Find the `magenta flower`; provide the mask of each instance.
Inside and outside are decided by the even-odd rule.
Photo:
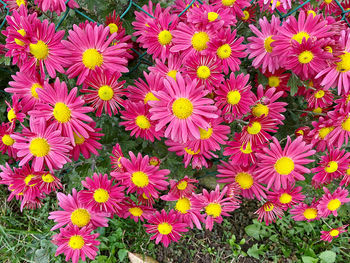
[[[68,1],[62,0],[57,0],[53,1],[49,0],[35,0],[35,4],[38,5],[41,10],[45,12],[49,11],[54,12],[56,12],[59,17],[61,13],[62,12],[66,11],[66,2]],[[68,3],[69,8],[79,8],[79,5],[73,0],[69,0]]]
[[[339,187],[331,194],[329,190],[325,187],[323,187],[323,189],[325,193],[319,201],[317,208],[320,212],[320,216],[323,217],[327,217],[331,214],[332,214],[337,217],[337,211],[340,207],[342,204],[350,202],[350,198],[348,198],[348,190],[341,187]]]
[[[289,185],[286,189],[282,189],[273,191],[268,193],[268,200],[273,203],[279,204],[280,206],[283,210],[287,210],[291,207],[298,204],[304,200],[306,196],[301,193],[302,189],[300,186],[296,187]]]
[[[247,0],[213,0],[212,3],[215,4],[221,8],[225,9],[229,9],[231,13],[237,17],[243,17],[244,15],[242,10],[250,6],[250,2]]]
[[[174,54],[170,53],[166,60],[155,59],[155,65],[156,66],[147,68],[149,69],[151,73],[159,74],[161,77],[166,78],[166,76],[169,76],[176,80],[176,72],[183,73],[183,60],[182,56],[175,53]],[[147,78],[145,72],[144,73],[147,81]]]
[[[121,149],[120,145],[118,143],[113,147],[112,151],[112,155],[110,156],[111,162],[112,173],[113,172],[123,172],[124,170],[124,169],[121,163],[121,160],[124,156]]]
[[[136,222],[140,221],[144,222],[145,218],[146,220],[150,217],[155,213],[155,209],[149,206],[141,205],[137,205],[135,202],[128,198],[126,198],[122,204],[122,210],[123,216],[121,217],[125,218],[129,217],[132,219]]]
[[[185,177],[177,181],[173,180],[170,180],[170,189],[167,195],[164,195],[160,197],[163,200],[169,201],[171,199],[178,199],[182,197],[187,197],[187,198],[191,197],[194,192],[194,191],[197,187],[192,183],[198,183],[198,180],[192,179],[187,176],[185,176]]]
[[[296,221],[308,221],[308,222],[321,219],[320,218],[320,212],[318,209],[318,202],[313,201],[310,206],[304,203],[300,203],[296,205],[290,210],[290,214],[294,216],[291,217]]]
[[[282,209],[278,204],[274,203],[267,201],[269,202],[267,202],[254,213],[257,214],[258,214],[258,221],[260,222],[264,221],[266,225],[276,222],[277,217],[278,219],[282,218],[284,214]]]
[[[347,232],[346,227],[349,225],[344,225],[337,228],[334,228],[330,230],[326,231],[321,231],[321,235],[320,240],[329,242],[330,244],[334,238],[338,238],[341,233]]]
[[[0,152],[3,154],[7,153],[9,157],[16,158],[17,156],[17,151],[13,146],[15,142],[15,140],[10,136],[13,134],[14,130],[14,126],[9,123],[1,123],[0,128],[0,139],[1,137],[0,144]]]

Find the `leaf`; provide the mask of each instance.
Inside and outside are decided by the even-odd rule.
[[[316,263],[318,260],[319,259],[308,256],[302,256],[302,262],[305,263]]]
[[[336,253],[332,251],[328,250],[323,252],[319,255],[319,257],[322,261],[324,263],[334,263],[336,259]]]
[[[293,96],[297,93],[298,89],[298,86],[302,86],[302,82],[300,80],[295,74],[292,74],[288,81],[288,84],[287,84],[290,88],[291,89],[290,92],[291,96]]]
[[[253,224],[252,224],[245,227],[245,231],[247,234],[248,235],[258,240],[260,239],[260,229],[257,225]]]
[[[157,261],[152,258],[148,256],[143,255],[135,253],[128,252],[128,256],[131,263],[158,263],[158,261]]]
[[[265,248],[264,245],[261,245],[258,249],[258,245],[256,244],[253,245],[253,246],[248,249],[247,253],[248,255],[257,259],[259,259],[260,255],[262,255],[266,252],[264,252]]]
[[[119,249],[118,253],[118,257],[120,261],[124,261],[124,260],[128,253],[128,250],[124,249]]]

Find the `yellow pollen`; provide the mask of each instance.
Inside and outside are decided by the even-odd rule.
[[[332,0],[324,0],[325,3],[328,4],[332,3]]]
[[[249,126],[247,127],[247,131],[249,134],[253,134],[253,135],[257,134],[261,131],[262,127],[260,123],[256,121],[254,122]]]
[[[16,38],[14,40],[16,44],[17,44],[23,47],[25,44],[24,42]],[[24,37],[25,35],[26,37],[26,33],[24,29],[21,29],[17,30],[18,33]]]
[[[277,1],[276,6],[277,8],[280,7],[281,3],[280,1]],[[271,0],[271,5],[273,2],[273,0]]]
[[[336,63],[337,65],[337,70],[340,72],[348,72],[350,69],[350,53],[348,52],[344,52],[344,54],[339,56],[339,57],[341,60],[341,61]]]
[[[274,166],[275,171],[279,174],[282,175],[289,175],[294,169],[294,163],[292,159],[288,157],[280,157],[276,162]]]
[[[274,205],[271,203],[266,203],[263,207],[266,212],[269,212],[273,210],[274,209]]]
[[[299,130],[298,132],[297,130],[297,134],[304,135],[304,131],[303,130]]]
[[[150,122],[146,116],[144,115],[140,115],[136,117],[135,122],[138,127],[142,129],[149,129],[151,126]]]
[[[311,37],[310,36],[307,32],[302,31],[298,33],[294,35],[293,35],[292,39],[297,41],[300,45],[301,44],[303,39],[304,37],[306,41],[307,40]]]
[[[160,223],[157,228],[160,234],[165,235],[167,235],[171,233],[173,228],[171,225],[165,222],[161,223]]]
[[[193,150],[186,147],[184,149],[186,153],[190,154],[191,155],[197,155],[200,151],[200,149],[198,149],[195,153]]]
[[[132,207],[133,208],[129,208],[128,212],[129,211],[133,216],[138,217],[142,216],[143,212],[143,210],[141,208],[137,207]]]
[[[162,45],[164,46],[170,44],[172,40],[172,35],[168,30],[165,30],[161,31],[158,35],[158,42]]]
[[[211,22],[215,21],[218,17],[220,15],[218,13],[214,12],[209,12],[208,15],[208,20]]]
[[[150,165],[157,166],[159,163],[158,159],[156,158],[151,158],[149,162]]]
[[[280,78],[276,76],[272,76],[268,78],[268,85],[271,87],[279,87],[280,83]]]
[[[91,48],[93,49],[89,49],[85,50],[82,56],[82,61],[85,67],[90,69],[94,70],[96,66],[99,67],[103,64],[103,56],[98,50]]]
[[[320,90],[318,91],[314,94],[315,99],[316,98],[322,98],[325,94],[326,93],[322,90]]]
[[[323,111],[322,108],[318,107],[314,109],[313,112],[317,114],[323,113],[321,112]]]
[[[74,132],[73,133],[74,140],[77,145],[80,145],[84,143],[85,142],[85,138],[83,136],[79,135]]]
[[[327,207],[328,210],[333,211],[337,210],[341,205],[341,203],[339,199],[332,199],[332,200],[328,202]]]
[[[267,37],[264,41],[264,47],[266,51],[266,52],[271,53],[273,48],[271,47],[271,43],[275,41],[275,40],[272,39],[272,36]]]
[[[344,121],[343,120],[341,127],[342,125],[342,129],[348,132],[350,132],[350,116]]]
[[[321,128],[318,133],[319,137],[322,139],[323,139],[333,130],[334,130],[335,127],[323,127],[325,128]]]
[[[207,43],[208,43],[210,39],[208,34],[205,32],[198,32],[194,34],[191,40],[191,43],[194,49],[198,51],[201,51],[207,49]]]
[[[217,203],[212,203],[208,204],[205,208],[205,211],[207,215],[212,216],[214,218],[216,218],[220,216],[221,214],[222,208],[221,210],[221,205]]]
[[[239,185],[242,189],[250,189],[253,185],[254,181],[252,176],[251,175],[251,174],[245,172],[241,172],[236,175],[235,180]]]
[[[177,70],[170,70],[167,74],[167,76],[169,76],[175,80],[176,82],[176,78]]]
[[[43,87],[38,83],[34,83],[31,87],[31,94],[35,99],[39,99],[39,97],[37,91],[38,88],[42,89]]]
[[[68,244],[70,248],[75,249],[80,249],[84,246],[85,242],[82,236],[78,235],[74,235],[70,237],[69,242]]]
[[[115,23],[110,23],[108,26],[110,30],[110,34],[112,34],[116,32],[118,32],[119,28],[118,27]]]
[[[175,206],[175,210],[179,211],[182,214],[186,214],[191,207],[191,204],[189,199],[185,197],[178,199],[178,201],[177,201]]]
[[[133,172],[132,175],[131,179],[134,185],[141,188],[145,187],[149,185],[149,178],[147,174],[141,171],[136,171],[138,172]]]
[[[313,60],[314,56],[312,52],[307,50],[299,54],[298,59],[301,64],[305,64],[309,63]]]
[[[90,221],[91,217],[89,212],[85,209],[81,208],[74,210],[71,215],[71,220],[72,224],[77,226],[81,228],[82,227],[86,226]]]
[[[66,123],[70,121],[71,117],[71,111],[67,105],[61,102],[57,102],[59,103],[56,103],[53,110],[53,114],[56,120],[61,123]]]
[[[213,130],[212,128],[208,128],[208,130],[207,130],[200,128],[199,129],[200,135],[200,139],[204,140],[208,139],[212,136]]]
[[[21,5],[25,5],[26,4],[25,0],[16,0],[16,3],[19,8]]]
[[[35,58],[39,60],[43,60],[46,59],[49,53],[49,49],[48,47],[43,41],[39,40],[36,44],[31,43],[29,46],[30,52]]]
[[[200,66],[199,68],[198,66],[197,73],[198,78],[202,79],[206,79],[210,77],[211,73],[210,69],[208,68],[210,67],[204,66]]]
[[[349,103],[350,101],[350,93],[347,97],[346,102]]]
[[[308,10],[307,12],[308,16],[310,14],[312,14],[314,18],[316,15],[315,11],[311,10]]]
[[[193,111],[193,105],[191,101],[189,99],[185,98],[178,98],[173,102],[172,107],[173,114],[178,118],[181,119],[186,119],[192,115]]]
[[[233,90],[235,91],[229,91],[227,94],[227,102],[232,105],[235,105],[239,103],[241,99],[241,95],[239,91],[237,90]]]
[[[247,21],[250,17],[250,15],[248,11],[244,10],[243,13],[244,15],[241,19],[245,21]]]
[[[333,229],[329,232],[330,236],[334,237],[339,235],[340,231],[339,233],[339,230],[335,229]]]
[[[102,188],[99,188],[95,190],[93,196],[94,200],[99,203],[104,203],[108,201],[109,199],[109,194],[107,190],[106,192],[106,190]]]
[[[249,142],[247,142],[247,145],[246,143],[245,148],[243,144],[242,144],[240,148],[240,151],[245,154],[249,154],[252,153],[251,143]]]
[[[338,169],[338,163],[334,161],[330,161],[327,166],[326,168],[325,166],[325,171],[328,173],[332,173],[337,171]]]
[[[292,201],[292,197],[291,195],[287,193],[283,193],[279,198],[280,203],[285,204],[287,204],[291,202]]]
[[[333,50],[331,46],[326,46],[325,49],[326,51],[332,54],[333,52]]]
[[[222,0],[221,2],[223,3],[221,4],[228,7],[233,5],[236,1],[237,0]]]
[[[7,114],[8,120],[11,122],[13,122],[16,118],[17,117],[13,108],[11,108],[9,112]]]
[[[50,146],[47,141],[46,139],[39,137],[32,139],[29,146],[29,149],[32,155],[36,157],[43,157],[49,154],[50,150]]]
[[[145,95],[144,100],[144,104],[147,104],[149,100],[150,101],[159,101],[159,99],[155,97],[153,93],[151,92],[149,92]]]
[[[32,181],[30,180],[36,176],[34,175],[30,174],[26,176],[24,180],[24,181],[26,185],[29,185],[29,182]]]
[[[269,113],[269,109],[268,106],[264,105],[260,103],[256,105],[255,105],[252,110],[252,114],[256,117],[259,117],[263,115],[266,117]]]
[[[225,44],[221,46],[217,49],[217,54],[220,59],[226,59],[230,57],[232,52],[232,50],[229,44]]]
[[[2,139],[1,139],[4,145],[8,146],[12,146],[14,144],[15,140],[11,138],[9,134],[4,134],[6,135],[3,135]]]
[[[181,182],[177,184],[177,188],[180,190],[185,190],[186,189],[188,184],[187,181],[183,180]]]
[[[305,218],[309,220],[312,219],[316,218],[318,213],[317,209],[313,208],[308,208],[304,210],[303,214]]]
[[[108,101],[112,99],[114,95],[114,91],[113,90],[110,86],[106,85],[102,86],[98,89],[98,95],[100,99],[104,101]]]
[[[144,192],[142,195],[142,197],[147,200],[149,199],[149,196],[148,198]]]
[[[55,181],[55,178],[49,173],[45,175],[42,175],[42,180],[47,183],[51,183]]]

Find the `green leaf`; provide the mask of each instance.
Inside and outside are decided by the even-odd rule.
[[[258,249],[258,245],[256,244],[253,245],[253,246],[248,249],[247,253],[248,255],[257,259],[259,259],[260,255],[262,255],[266,252],[264,252],[265,248],[264,245],[261,245]]]
[[[336,253],[332,251],[328,250],[323,252],[319,255],[320,260],[321,258],[322,263],[334,263],[336,259]]]
[[[318,260],[319,259],[308,256],[302,256],[302,262],[305,263],[316,263]]]
[[[127,255],[128,251],[129,250],[124,249],[120,249],[118,252],[118,257],[120,261],[123,261]]]
[[[245,232],[250,236],[258,240],[260,240],[260,236],[263,234],[264,234],[262,229],[260,225],[256,224],[252,224],[245,227]]]
[[[302,86],[303,85],[299,78],[294,74],[292,74],[288,81],[288,84],[287,84],[290,88],[291,89],[290,92],[291,96],[293,96],[297,93],[298,89],[298,86]]]

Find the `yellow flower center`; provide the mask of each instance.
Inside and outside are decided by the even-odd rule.
[[[82,61],[85,67],[90,69],[94,70],[96,66],[100,67],[103,63],[103,56],[98,50],[91,48],[93,49],[89,49],[85,50],[82,56]]]
[[[339,58],[342,60],[336,63],[337,65],[337,70],[340,72],[346,72],[350,70],[350,53],[348,52],[344,52],[344,54],[339,56]]]
[[[350,132],[350,115],[346,120],[342,122],[342,129],[346,131]]]
[[[19,46],[24,46],[25,44],[24,42],[16,38],[14,40],[16,44],[21,45]],[[24,37],[25,35],[26,37],[26,33],[24,29],[21,29],[17,30],[18,33]]]
[[[325,3],[328,4],[332,3],[332,0],[324,0]]]
[[[303,214],[305,218],[309,220],[312,219],[316,218],[318,213],[317,209],[313,208],[308,208],[304,210]]]
[[[304,135],[304,131],[302,130],[300,130],[296,132],[297,134]]]
[[[177,70],[171,70],[166,74],[175,80],[176,82],[176,78]]]
[[[298,59],[301,64],[305,64],[309,63],[313,60],[314,56],[312,52],[307,50],[299,54]]]
[[[21,5],[25,5],[25,3],[26,5],[25,0],[16,0],[16,3],[19,8]]]
[[[247,21],[250,17],[250,15],[248,11],[244,10],[243,13],[244,15],[241,19],[245,21]]]
[[[106,190],[102,188],[99,188],[95,190],[93,196],[94,200],[99,203],[104,203],[108,201],[109,199],[109,194],[107,190],[106,192]]]
[[[316,15],[315,11],[311,10],[308,10],[307,12],[308,16],[310,14],[312,14],[314,18]]]
[[[71,117],[71,111],[67,105],[61,102],[57,102],[59,103],[56,103],[53,110],[53,114],[56,120],[61,123],[66,123],[70,121]]]
[[[197,73],[198,78],[203,79],[207,79],[209,76],[210,78],[211,72],[209,68],[210,67],[205,66],[200,66],[199,68],[198,66]]]
[[[173,228],[169,223],[163,222],[164,223],[160,223],[157,228],[158,228],[159,233],[163,235],[167,235],[171,233]]]
[[[110,34],[112,34],[119,31],[117,30],[119,29],[117,25],[114,23],[110,23],[108,26],[110,30]]]
[[[81,208],[74,210],[71,215],[71,220],[72,224],[77,226],[81,228],[82,227],[86,226],[90,221],[91,217],[89,212],[85,209]]]
[[[131,178],[134,185],[141,188],[148,186],[149,182],[149,178],[147,174],[141,171],[137,171],[137,172],[132,173],[132,178]]]
[[[332,54],[333,52],[333,50],[331,46],[326,46],[325,49],[326,51]]]
[[[235,91],[229,91],[227,94],[227,102],[232,105],[235,105],[239,103],[241,99],[241,95],[239,91],[237,90],[233,90]]]
[[[39,97],[37,91],[38,88],[42,89],[43,87],[38,83],[34,83],[31,87],[31,95],[36,99],[40,98]]]
[[[201,51],[207,49],[207,43],[208,43],[210,39],[208,34],[205,32],[198,32],[194,34],[191,40],[191,43],[194,49],[198,51]]]
[[[225,59],[229,58],[232,52],[232,50],[229,44],[225,44],[221,46],[217,49],[217,54],[220,59]]]
[[[268,106],[264,105],[260,103],[256,105],[255,105],[252,110],[252,114],[256,117],[259,117],[263,115],[267,116],[269,114],[269,110]]]
[[[338,236],[340,232],[338,232],[340,231],[336,229],[332,229],[329,233],[332,237]]]
[[[43,138],[38,137],[33,139],[32,139],[29,146],[29,149],[32,155],[36,157],[43,157],[47,155],[50,151],[50,146],[47,141],[47,140]]]
[[[281,175],[289,175],[294,169],[294,163],[292,159],[288,157],[280,157],[276,162],[274,166],[275,171]]]
[[[47,183],[51,183],[55,181],[55,178],[49,173],[45,175],[42,175],[42,180]]]
[[[35,58],[39,60],[43,60],[46,59],[49,53],[49,49],[48,47],[43,41],[39,40],[36,44],[31,43],[29,46],[30,52]]]
[[[212,22],[214,21],[218,18],[219,14],[215,12],[208,12],[208,19],[211,23]]]
[[[334,127],[323,127],[325,128],[321,128],[318,133],[320,138],[323,139],[333,130],[334,130]]]
[[[186,189],[188,184],[187,181],[184,180],[182,181],[181,182],[177,184],[177,188],[180,190],[185,190]]]
[[[140,115],[136,117],[135,122],[138,127],[142,129],[149,129],[151,126],[150,122],[146,116],[144,115]]]
[[[161,31],[158,35],[158,40],[161,45],[167,45],[171,43],[172,39],[172,35],[168,30],[165,30]]]
[[[300,45],[301,44],[303,39],[304,37],[306,41],[307,40],[311,37],[310,36],[307,32],[302,31],[298,33],[294,35],[293,35],[292,39],[297,41]]]
[[[32,178],[36,177],[35,176],[31,174],[30,174],[26,176],[24,180],[25,184],[28,185]]]
[[[275,40],[272,39],[272,36],[267,37],[264,41],[264,47],[266,51],[266,52],[271,53],[272,51],[271,43],[275,41]]]
[[[207,130],[200,128],[199,129],[200,135],[200,139],[204,140],[208,139],[212,136],[213,130],[212,128],[208,128],[208,130]]]
[[[240,148],[240,151],[245,154],[249,154],[252,153],[251,143],[250,142],[247,142],[246,146],[245,144],[245,149],[243,143]]]
[[[337,171],[338,169],[338,163],[334,161],[330,161],[327,166],[326,168],[325,166],[325,171],[328,173],[332,173]]]
[[[272,76],[268,78],[268,85],[271,87],[279,87],[280,83],[280,78],[276,76]]]
[[[274,209],[274,205],[272,203],[268,203],[263,206],[263,207],[266,212],[269,212],[273,210]]]
[[[85,242],[82,236],[78,235],[74,235],[70,237],[69,242],[68,244],[70,248],[75,249],[80,249],[84,246]]]
[[[132,207],[133,208],[129,208],[128,212],[129,211],[133,216],[138,217],[142,216],[143,212],[143,210],[141,208],[137,207]]]
[[[279,198],[280,203],[285,204],[287,204],[291,202],[292,201],[292,197],[291,195],[287,193],[283,193]]]
[[[101,86],[98,91],[98,95],[100,99],[104,101],[108,101],[112,99],[114,95],[114,91],[113,90],[110,86],[106,85],[102,86]]]
[[[221,210],[221,205],[217,203],[212,203],[208,204],[205,208],[205,210],[206,214],[215,218],[219,217],[221,214],[222,208]]]
[[[144,104],[147,104],[149,100],[150,101],[159,101],[159,99],[155,97],[153,93],[152,92],[148,92],[145,96],[144,100]]]
[[[189,99],[185,98],[178,98],[173,102],[172,107],[173,114],[178,118],[181,119],[186,119],[192,115],[193,109],[193,105],[191,101]]]
[[[320,90],[318,91],[314,94],[315,99],[316,98],[322,98],[325,94],[326,93],[322,90]]]
[[[4,144],[7,146],[12,146],[14,144],[15,140],[11,138],[9,134],[5,134],[2,138],[3,145]]]
[[[236,1],[237,0],[222,0],[221,2],[223,3],[221,4],[228,7],[233,5]]]
[[[276,7],[280,7],[281,3],[282,2],[278,1],[277,0]],[[271,0],[271,6],[273,4],[273,0]]]
[[[84,143],[85,142],[85,138],[83,136],[79,135],[74,132],[73,133],[74,140],[77,145],[80,145]]]
[[[236,175],[235,180],[239,185],[242,189],[250,189],[253,185],[254,181],[252,175],[248,173],[242,172]]]
[[[11,108],[9,112],[7,114],[8,120],[11,122],[13,122],[16,118],[17,117],[13,108]]]
[[[175,206],[175,210],[179,211],[182,214],[186,214],[191,207],[191,204],[189,199],[185,197],[178,199],[178,201],[177,201]]]
[[[261,131],[262,127],[260,123],[256,121],[254,122],[249,126],[247,127],[247,131],[249,134],[253,134],[253,135],[257,134]]]
[[[341,205],[341,203],[339,199],[332,199],[332,200],[328,202],[327,207],[330,211],[334,211],[338,209]]]
[[[150,165],[157,166],[159,163],[158,159],[156,158],[151,158],[149,162]]]

